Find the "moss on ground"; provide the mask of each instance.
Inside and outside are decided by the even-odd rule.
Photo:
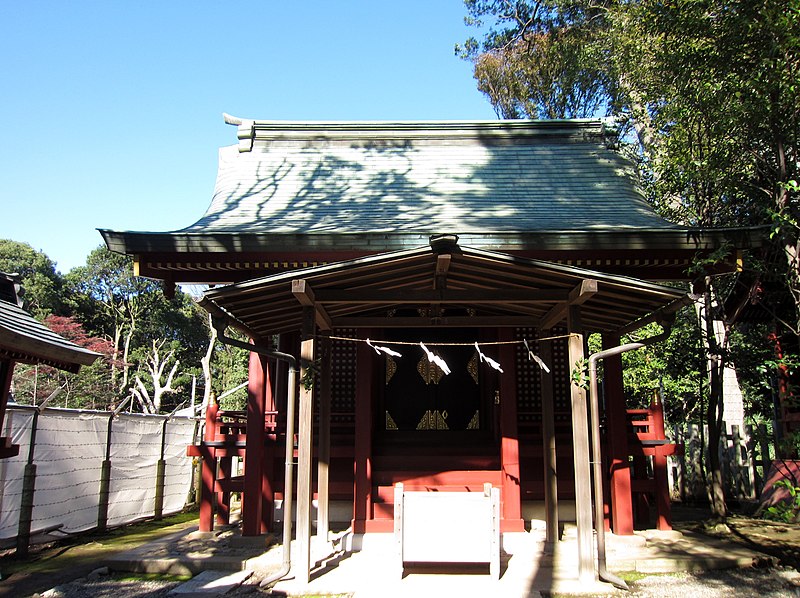
[[[17,574],[43,574],[73,570],[92,565],[97,565],[107,557],[130,549],[193,524],[197,521],[198,516],[196,511],[187,511],[166,517],[158,521],[148,520],[103,532],[90,532],[74,535],[46,545],[31,547],[30,554],[26,557],[17,557],[13,550],[0,557],[0,571],[4,579]]]

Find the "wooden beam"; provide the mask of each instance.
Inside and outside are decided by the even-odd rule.
[[[431,327],[447,328],[452,327],[527,327],[531,325],[531,318],[522,316],[488,316],[480,317],[458,316],[454,317],[446,316],[436,318],[424,317],[399,317],[367,316],[363,317],[351,316],[333,318],[334,328],[359,328],[363,327],[378,328]]]
[[[368,520],[372,518],[373,513],[372,500],[372,446],[374,421],[373,400],[375,392],[376,375],[374,363],[375,355],[372,349],[365,343],[358,343],[356,350],[356,370],[358,383],[355,392],[354,480],[353,494],[354,498],[352,528],[355,534],[365,533]],[[375,330],[361,329],[361,334],[368,337],[374,334]]]
[[[556,451],[555,416],[553,378],[553,372],[548,373],[540,368],[540,377],[542,420],[543,461],[544,475],[545,511],[546,534],[545,539],[545,553],[552,554],[559,539],[558,522],[557,458]],[[538,348],[540,358],[547,364],[552,364],[552,340],[540,342]],[[545,336],[549,336],[548,331],[541,331]]]
[[[569,293],[569,301],[571,305],[580,305],[584,303],[598,292],[598,281],[591,279],[585,279]]]
[[[297,494],[297,541],[298,547],[294,565],[295,579],[306,585],[310,580],[311,564],[310,557],[312,490],[313,431],[313,387],[302,382],[312,375],[309,368],[314,364],[314,308],[310,306],[303,308],[303,317],[302,336],[300,356],[301,360],[300,382],[300,405],[298,423],[298,471]]]
[[[567,308],[571,305],[581,305],[587,301],[598,292],[598,284],[596,280],[590,279],[583,279],[580,284],[573,288],[569,293],[567,297],[566,303],[554,306],[540,321],[538,328],[543,329],[547,329],[552,328],[558,324],[567,317]]]
[[[521,496],[519,442],[516,388],[516,363],[514,345],[504,344],[499,347],[500,360],[505,366],[505,374],[501,376],[499,381],[501,448],[500,452],[502,476],[502,532],[525,532],[524,522],[521,516]],[[498,335],[498,341],[513,341],[513,331],[504,328]]]
[[[266,388],[268,372],[267,359],[255,352],[249,352],[246,435],[246,451],[244,461],[244,489],[242,497],[242,536],[259,536],[261,532],[262,509],[263,505],[261,499],[265,416],[266,404]]]
[[[534,303],[563,302],[570,300],[570,293],[562,289],[552,289],[530,290],[525,289],[473,290],[460,291],[440,289],[414,291],[416,290],[399,289],[386,291],[382,290],[356,289],[321,289],[312,295],[317,303],[332,304],[382,304],[386,305],[399,304],[424,304],[434,302],[440,303],[481,304],[489,305],[511,303]]]
[[[631,484],[631,477],[627,436],[628,432],[627,407],[624,393],[622,360],[619,354],[603,359],[603,383],[604,389],[609,463],[605,464],[604,471],[610,471],[610,490],[609,494],[612,531],[617,535],[633,535],[634,529]],[[608,333],[602,336],[604,350],[620,345],[620,336]]]
[[[433,284],[433,289],[441,294],[447,287],[447,274],[450,267],[452,256],[449,254],[442,254],[437,256],[437,260]],[[441,316],[441,302],[437,300],[429,305],[434,315]]]
[[[578,575],[581,582],[589,583],[596,580],[594,561],[592,514],[592,499],[587,400],[585,388],[570,381],[573,443],[575,500],[578,553]],[[584,339],[579,307],[569,306],[567,312],[567,328],[570,335],[568,341],[568,365],[570,369],[581,366],[585,355],[584,348]]]
[[[444,289],[446,286],[446,279],[450,266],[452,258],[451,254],[442,254],[437,256],[436,268],[435,270],[434,289]]]
[[[317,525],[317,536],[324,542],[328,542],[329,520],[329,477],[331,446],[330,428],[331,420],[332,368],[332,342],[328,334],[324,333],[320,342],[321,362],[319,406],[318,468],[317,485],[318,498]]]
[[[292,281],[292,292],[299,303],[305,307],[314,307],[315,311],[315,323],[321,330],[328,331],[333,329],[332,319],[323,306],[316,302],[314,289],[303,279],[297,279]]]

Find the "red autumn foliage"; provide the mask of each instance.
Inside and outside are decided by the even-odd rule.
[[[108,358],[113,354],[113,345],[109,340],[98,337],[90,336],[85,332],[81,324],[72,317],[68,316],[62,316],[50,315],[45,319],[44,324],[52,331],[75,344],[87,349],[101,354]]]

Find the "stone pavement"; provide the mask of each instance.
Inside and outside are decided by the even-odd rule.
[[[312,546],[312,562],[317,562],[310,583],[304,584],[290,576],[274,585],[277,595],[332,594],[350,594],[358,597],[411,596],[416,597],[453,595],[466,596],[539,596],[541,592],[604,593],[612,589],[610,585],[600,582],[585,584],[577,579],[577,545],[574,527],[567,527],[553,554],[546,554],[544,548],[544,530],[535,527],[531,532],[504,534],[500,580],[493,580],[488,573],[488,566],[467,567],[454,565],[407,567],[401,578],[392,534],[353,535],[347,531],[338,533],[333,542],[323,542],[316,538]],[[191,529],[143,546],[108,560],[106,564],[113,570],[171,574],[196,574],[204,570],[252,571],[254,579],[264,578],[279,568],[283,552],[272,536],[242,538],[234,526],[218,532],[204,534]],[[607,534],[607,568],[612,572],[637,571],[643,573],[660,573],[749,566],[770,562],[769,557],[729,543],[694,534],[650,530],[626,537]]]

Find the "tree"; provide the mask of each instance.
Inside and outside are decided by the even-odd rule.
[[[55,268],[55,263],[43,252],[34,250],[29,244],[6,239],[0,239],[0,272],[20,274],[23,290],[23,307],[37,318],[42,319],[49,314],[63,314],[62,285],[62,278]]]
[[[134,276],[131,257],[114,253],[100,247],[88,256],[86,266],[75,268],[68,273],[67,281],[72,291],[71,296],[72,305],[86,326],[95,333],[109,338],[113,348],[111,379],[118,400],[127,395],[129,386],[130,356],[133,340],[142,319],[148,314],[162,292],[158,282]]]
[[[480,90],[486,94],[498,115],[504,118],[554,118],[587,117],[609,109],[607,98],[613,94],[614,79],[608,76],[607,56],[602,45],[597,43],[600,38],[598,31],[607,28],[605,2],[596,3],[547,0],[532,2],[516,2],[509,0],[464,0],[469,16],[464,20],[469,24],[482,28],[487,20],[492,21],[481,45],[475,38],[468,39],[463,46],[456,46],[456,53],[474,63],[474,74]]]
[[[134,384],[130,391],[137,400],[145,413],[157,414],[161,412],[163,401],[166,395],[176,393],[178,389],[173,386],[179,362],[175,357],[175,350],[170,350],[162,354],[166,340],[159,341],[153,340],[151,350],[144,364],[148,376],[148,380],[151,391],[143,381],[141,375],[142,364],[139,372],[135,375]],[[170,367],[169,372],[166,367]]]
[[[794,297],[796,321],[787,323],[796,334],[800,328],[800,218],[798,200],[799,71],[800,3],[796,0],[699,0],[673,4],[652,0],[590,3],[584,0],[527,2],[466,0],[470,23],[480,26],[490,19],[481,50],[473,38],[461,53],[474,61],[476,77],[500,115],[554,116],[546,91],[565,89],[564,81],[581,90],[595,90],[595,94],[573,95],[587,108],[610,109],[621,125],[622,137],[633,143],[631,154],[640,160],[645,185],[655,206],[673,219],[690,226],[703,227],[774,223],[775,250],[766,256],[785,255],[784,266],[776,268],[775,260],[762,260],[761,273],[777,275]],[[727,361],[733,319],[722,311],[721,283],[703,271],[707,261],[695,273],[704,284],[701,313],[708,360],[708,400],[706,413],[712,444],[722,422],[722,377]],[[598,71],[595,88],[574,75],[566,79],[553,72],[590,73],[583,54],[568,52],[569,46],[556,43],[579,30]],[[714,511],[723,516],[726,509],[719,485],[711,490]],[[721,474],[715,451],[711,451],[710,476],[715,486]],[[550,52],[573,66],[554,72]],[[564,103],[558,117],[578,113]],[[547,43],[527,43],[532,38]]]
[[[90,365],[84,366],[76,373],[65,372],[49,366],[16,364],[13,380],[15,401],[25,404],[38,404],[58,389],[62,389],[57,404],[64,407],[102,409],[107,408],[113,397],[109,383],[110,356],[112,351],[110,343],[105,339],[89,336],[73,317],[51,315],[45,319],[44,324],[58,335],[80,346],[103,355]]]

